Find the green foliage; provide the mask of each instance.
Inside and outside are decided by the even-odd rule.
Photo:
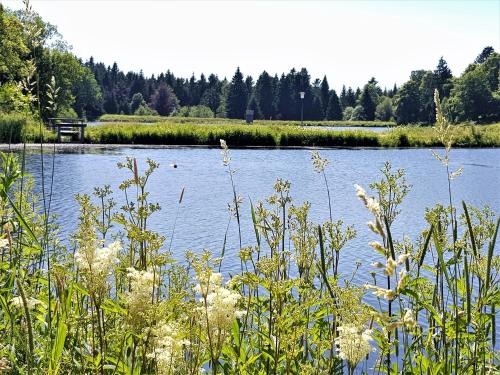
[[[213,118],[214,114],[210,108],[206,106],[200,105],[196,106],[188,107],[181,107],[178,111],[173,114],[173,116],[179,117],[202,118]]]
[[[326,117],[325,115],[326,120],[335,121],[342,120],[343,115],[340,101],[335,91],[336,90],[333,90],[330,95],[328,101],[328,105],[326,109]]]
[[[21,113],[30,113],[30,103],[29,96],[24,95],[20,87],[16,84],[12,82],[8,82],[0,86],[0,113],[10,113],[14,112]]]
[[[393,113],[392,102],[391,98],[387,97],[384,97],[381,102],[377,105],[375,112],[375,116],[376,120],[385,121],[390,121],[393,117]]]
[[[12,14],[7,13],[2,4],[0,4],[0,84],[12,80],[19,80],[26,72],[26,57],[28,54],[29,50],[27,46],[22,23]]]
[[[481,122],[491,122],[500,120],[500,96],[498,93],[498,75],[500,67],[500,55],[496,53],[492,53],[483,64],[472,66],[460,78],[455,81],[449,100],[447,103],[446,108],[452,120],[456,122],[470,120]]]
[[[179,106],[179,101],[173,91],[171,87],[164,83],[159,86],[153,94],[151,99],[152,107],[157,111],[159,115],[163,116],[167,116],[174,112]]]
[[[238,67],[233,77],[231,82],[228,87],[228,92],[226,102],[226,107],[227,117],[237,119],[243,119],[246,111],[247,105],[248,90],[243,79],[243,76]]]
[[[257,121],[252,125],[247,125],[224,119],[201,119],[178,117],[171,117],[163,122],[155,116],[139,118],[135,116],[134,120],[155,121],[151,124],[123,123],[111,123],[89,128],[86,134],[91,143],[149,144],[198,145],[217,145],[219,138],[226,139],[230,145],[245,146],[371,146],[394,147],[426,147],[439,145],[440,141],[430,127],[400,127],[384,132],[376,132],[357,130],[346,130],[340,131],[302,128],[298,126],[301,122]],[[463,125],[454,127],[454,145],[461,147],[490,147],[500,145],[500,124],[482,126],[473,126]],[[370,126],[371,122],[316,122],[309,125],[350,126]],[[393,123],[379,122],[380,126],[387,126]]]

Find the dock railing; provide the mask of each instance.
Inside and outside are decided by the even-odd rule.
[[[72,140],[77,136],[79,143],[84,143],[85,139],[85,130],[87,123],[85,119],[77,118],[48,118],[48,127],[53,130],[57,132],[57,139],[60,144],[62,136],[70,136]]]

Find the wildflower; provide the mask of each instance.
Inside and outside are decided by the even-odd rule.
[[[397,265],[401,265],[406,262],[406,260],[409,258],[410,254],[408,253],[403,254],[399,255],[397,262]]]
[[[399,278],[398,282],[397,289],[398,292],[402,290],[406,286],[406,282],[408,277],[405,270],[401,270],[399,274]]]
[[[311,159],[313,163],[313,166],[316,172],[320,173],[324,172],[324,170],[326,167],[330,162],[328,159],[324,158],[323,159],[317,151],[312,151],[311,154]]]
[[[98,296],[102,295],[109,287],[107,280],[111,272],[112,268],[118,261],[118,253],[121,248],[121,244],[118,242],[114,242],[107,247],[100,248],[88,247],[79,248],[75,254],[75,262],[81,272],[87,288],[95,295]]]
[[[130,281],[130,291],[126,294],[125,298],[128,308],[129,320],[132,325],[138,326],[142,326],[143,323],[147,323],[152,306],[153,301],[154,279],[154,274],[151,272],[146,270],[140,271],[130,267],[127,270],[127,275]]]
[[[368,226],[370,230],[376,234],[381,235],[381,232],[379,230],[377,225],[371,221],[369,221],[367,222],[367,226]]]
[[[378,201],[374,198],[370,197],[367,197],[366,192],[362,187],[356,184],[354,186],[356,190],[357,197],[361,200],[362,200],[365,205],[366,208],[376,217],[380,217],[381,215],[380,205]]]
[[[393,301],[396,296],[398,294],[394,291],[390,289],[386,289],[378,287],[373,285],[367,284],[365,284],[365,288],[372,290],[372,292],[375,296],[383,298],[389,301]]]
[[[391,257],[390,256],[387,260],[385,268],[384,273],[386,276],[390,276],[394,275],[394,272],[397,266],[397,264],[395,260]]]
[[[37,305],[46,305],[42,301],[31,297],[27,297],[29,298],[26,298],[27,306],[29,310],[33,310]],[[18,308],[22,308],[24,307],[22,297],[20,296],[16,296],[11,299],[10,302],[12,305]]]
[[[198,276],[199,284],[195,286],[195,291],[201,295],[200,302],[202,305],[199,309],[205,317],[202,322],[207,325],[207,329],[212,330],[224,340],[226,333],[230,330],[234,318],[241,318],[246,312],[237,310],[237,305],[241,297],[239,293],[222,286],[222,275],[219,273],[212,273],[205,275]]]
[[[3,248],[7,247],[9,244],[9,240],[5,238],[1,238],[3,239],[0,239],[0,249]]]
[[[363,328],[352,324],[348,324],[338,327],[339,334],[335,341],[338,351],[338,356],[347,361],[349,365],[353,368],[369,354],[373,349],[370,343],[372,339],[371,330],[363,330]]]
[[[415,315],[412,309],[407,309],[403,318],[402,321],[409,329],[413,329],[416,327],[417,323],[415,319]]]
[[[189,344],[189,340],[184,339],[182,336],[182,331],[178,325],[174,323],[162,323],[153,328],[154,342],[154,351],[146,356],[156,359],[157,367],[157,373],[163,375],[174,374],[179,367],[179,362],[183,361],[183,348]]]
[[[369,243],[369,247],[370,246],[378,252],[382,254],[384,254],[386,253],[384,248],[383,247],[380,243],[376,241],[373,241]]]

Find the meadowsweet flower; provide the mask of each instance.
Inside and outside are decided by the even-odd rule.
[[[40,300],[31,297],[27,297],[26,299],[28,310],[32,310],[38,305],[45,305],[45,303]],[[20,296],[15,296],[17,297],[13,297],[10,301],[11,305],[18,308],[22,308],[24,307],[22,297]]]
[[[405,270],[401,270],[399,274],[399,278],[398,282],[397,289],[398,292],[402,290],[406,285],[407,280],[408,276]]]
[[[129,322],[134,326],[140,327],[148,322],[150,313],[153,306],[154,275],[152,272],[145,270],[140,271],[130,267],[127,270],[127,275],[130,281],[130,291],[126,293],[125,298],[128,308],[128,314]]]
[[[323,159],[317,151],[312,151],[311,154],[311,159],[313,163],[313,166],[316,172],[320,173],[323,172],[326,167],[330,162],[328,159],[324,158]]]
[[[112,271],[112,267],[119,261],[117,257],[122,245],[118,242],[114,242],[107,247],[98,248],[88,247],[79,248],[75,253],[75,262],[81,272],[87,288],[92,292],[97,295],[104,293],[109,287],[107,280]]]
[[[373,232],[376,234],[380,235],[382,234],[379,230],[378,225],[371,221],[368,221],[367,224],[368,228]]]
[[[153,329],[153,344],[154,350],[146,356],[156,360],[157,368],[157,373],[161,375],[168,375],[176,373],[183,359],[183,348],[189,344],[189,340],[183,339],[182,330],[176,323],[161,323]]]
[[[373,349],[370,343],[372,339],[372,334],[371,330],[365,330],[361,327],[351,324],[347,324],[338,327],[339,334],[335,341],[337,348],[339,357],[347,361],[352,368],[353,368],[367,356]]]
[[[369,243],[369,247],[370,246],[374,249],[381,254],[385,254],[385,249],[383,247],[380,243],[376,241],[373,241]]]
[[[414,311],[410,309],[407,309],[403,318],[402,321],[408,328],[413,329],[416,327],[417,323],[415,317]]]
[[[379,217],[380,217],[381,213],[380,206],[379,202],[374,198],[373,197],[369,197],[366,195],[366,191],[360,186],[356,184],[354,186],[356,190],[357,197],[363,202],[365,206],[374,216]]]
[[[386,299],[386,300],[390,301],[394,300],[397,295],[398,294],[394,291],[390,289],[386,289],[376,286],[368,284],[365,284],[365,288],[366,288],[373,291],[372,292],[375,296]]]
[[[386,262],[384,273],[387,276],[393,276],[397,265],[396,261],[391,257],[389,257]]]
[[[221,345],[224,342],[232,325],[234,318],[241,318],[246,313],[237,309],[238,302],[241,298],[240,294],[227,288],[222,285],[222,275],[219,273],[205,273],[197,276],[199,284],[195,286],[195,291],[201,295],[200,302],[198,309],[203,316],[201,321],[205,328],[212,332],[212,337],[219,337]]]
[[[408,253],[403,254],[399,255],[397,262],[398,265],[400,265],[404,264],[409,257],[411,255]]]

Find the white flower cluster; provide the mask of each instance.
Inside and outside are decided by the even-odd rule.
[[[107,283],[107,279],[111,272],[114,265],[118,263],[118,254],[121,249],[121,244],[118,242],[113,242],[108,247],[98,248],[80,248],[75,253],[75,262],[82,273],[89,289],[100,294],[108,287]]]
[[[361,327],[351,324],[348,324],[338,327],[339,335],[335,340],[339,357],[347,361],[351,367],[354,367],[361,361],[371,352],[374,350],[369,342],[372,340],[371,330],[365,330]]]
[[[146,323],[148,314],[153,301],[154,275],[152,272],[145,270],[140,271],[130,266],[127,270],[127,275],[130,281],[130,290],[125,297],[127,303],[130,319],[134,324],[141,323]]]
[[[152,353],[148,354],[148,358],[155,358],[157,365],[157,373],[160,375],[168,375],[177,373],[179,365],[183,358],[183,347],[189,345],[189,341],[182,338],[181,330],[179,328],[175,323],[161,323],[154,329],[153,333],[156,337],[155,347]]]
[[[237,305],[241,297],[240,294],[222,286],[222,275],[219,273],[212,273],[206,277],[199,278],[199,284],[195,286],[195,292],[201,294],[200,303],[204,304],[200,309],[206,316],[210,329],[217,329],[219,332],[230,328],[235,317],[240,318],[246,313],[237,309]]]
[[[31,297],[27,297],[29,298],[26,298],[27,307],[29,310],[33,310],[37,305],[41,305],[46,306],[46,304],[40,300]],[[21,296],[15,296],[17,297],[13,297],[10,301],[11,305],[18,308],[24,308],[24,306],[23,301]]]

